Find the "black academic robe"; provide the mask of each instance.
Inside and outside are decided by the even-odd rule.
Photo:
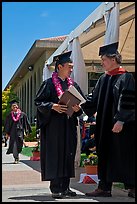
[[[95,138],[98,157],[98,175],[99,179],[104,180],[110,182],[121,182],[134,185],[135,181],[135,82],[133,77],[131,73],[126,72],[126,73],[114,75],[103,74],[98,81],[92,94],[88,99],[86,103],[82,105],[84,111],[88,116],[92,116],[97,110],[96,125]],[[117,122],[115,121],[120,121],[124,122],[123,129],[120,133],[113,133],[112,131],[113,125]]]
[[[26,134],[31,132],[31,127],[28,119],[26,114],[23,112],[21,112],[21,115],[18,121],[14,121],[12,118],[11,112],[8,116],[7,116],[5,121],[4,128],[3,132],[8,134],[10,136],[9,141],[9,145],[8,149],[6,153],[7,154],[13,153],[13,148],[15,140],[17,145],[17,150],[19,154],[22,150],[23,145],[24,133],[26,133]]]
[[[59,113],[51,109],[53,104],[54,103],[58,103],[59,99],[58,99],[54,84],[52,82],[52,77],[43,82],[36,96],[35,103],[37,107],[37,128],[40,128],[40,152],[41,170],[42,180],[50,180],[55,178],[64,177],[68,177],[70,178],[75,176],[74,169],[74,164],[77,142],[77,124],[78,126],[77,116],[82,115],[82,110],[78,111],[77,113],[73,113],[72,117],[68,117],[65,113]],[[63,81],[59,79],[63,90],[65,90],[68,88],[67,81]],[[82,95],[82,92],[77,84],[74,82],[75,87]]]

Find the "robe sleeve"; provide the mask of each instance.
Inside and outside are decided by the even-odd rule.
[[[40,87],[40,90],[39,88],[37,95],[36,93],[35,104],[37,107],[37,128],[41,128],[44,125],[48,124],[48,123],[50,119],[51,113],[51,109],[53,105],[53,102],[50,102],[50,87],[48,81],[49,80],[44,81]]]
[[[4,133],[10,135],[11,127],[11,121],[10,116],[9,114],[6,118],[4,125],[3,132]]]
[[[97,110],[97,104],[99,92],[100,84],[100,79],[99,79],[96,84],[93,90],[92,89],[92,93],[87,96],[87,99],[85,103],[81,105],[82,108],[86,115],[89,117],[93,116],[96,112]]]
[[[122,82],[122,88],[119,99],[117,109],[117,111],[114,117],[115,120],[118,121],[127,122],[134,121],[135,119],[135,81],[132,74],[128,73],[127,73],[123,79]]]
[[[26,114],[24,112],[24,129],[26,134],[33,132],[32,131],[30,123]]]

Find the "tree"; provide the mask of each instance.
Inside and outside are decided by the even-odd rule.
[[[14,99],[19,100],[17,96],[14,92],[14,90],[13,92],[14,87],[10,85],[5,91],[2,91],[2,125],[4,125],[4,120],[5,122],[6,117],[10,112],[11,111],[10,104],[9,102]]]

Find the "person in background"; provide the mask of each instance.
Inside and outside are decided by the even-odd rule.
[[[87,157],[88,155],[89,157],[90,153],[96,153],[96,146],[94,134],[92,134],[91,136],[90,134],[90,139],[88,139],[84,145],[83,149],[83,153],[86,153]]]
[[[81,135],[82,137],[82,142],[81,151],[82,153],[86,153],[87,156],[91,153],[97,150],[96,149],[96,148],[94,135],[96,127],[96,116],[95,114],[92,116],[87,118],[86,122],[83,125],[83,131]]]
[[[30,123],[28,119],[26,114],[19,109],[18,102],[17,100],[12,100],[11,102],[10,100],[11,107],[11,111],[9,115],[7,115],[5,122],[3,131],[6,135],[6,138],[9,139],[9,146],[7,151],[6,154],[13,154],[14,159],[14,163],[17,164],[19,161],[19,154],[22,150],[24,137],[24,131],[26,134],[31,133],[31,128]]]
[[[105,73],[101,75],[94,89],[92,95],[88,99],[85,104],[81,105],[86,115],[91,116],[97,111],[96,122],[96,129],[95,133],[96,149],[98,157],[98,177],[100,181],[96,190],[92,192],[86,193],[86,195],[92,197],[94,196],[99,197],[99,196],[108,197],[112,196],[111,192],[112,190],[112,182],[119,182],[124,183],[125,189],[128,189],[128,197],[135,197],[135,81],[133,75],[120,66],[122,58],[117,49],[118,47],[118,43],[114,43],[101,47],[99,54],[101,57],[102,63]]]

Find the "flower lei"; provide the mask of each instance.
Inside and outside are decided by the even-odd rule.
[[[59,80],[58,77],[58,73],[57,72],[53,72],[52,77],[52,81],[55,86],[55,87],[58,97],[60,97],[64,92],[61,85]],[[73,82],[71,78],[69,77],[67,77],[68,89],[72,84],[73,86]]]
[[[11,111],[12,118],[15,122],[18,121],[21,115],[21,110],[19,108],[17,111],[17,115],[15,119],[14,113],[15,112]]]

